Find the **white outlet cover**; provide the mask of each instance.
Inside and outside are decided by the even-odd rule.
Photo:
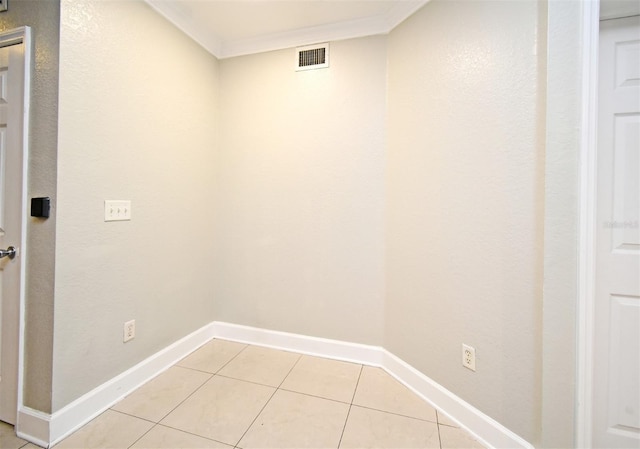
[[[123,342],[127,342],[135,338],[135,320],[131,320],[129,321],[124,323],[123,336]]]
[[[476,370],[476,359],[475,348],[465,344],[462,344],[462,365],[467,368],[475,372]]]

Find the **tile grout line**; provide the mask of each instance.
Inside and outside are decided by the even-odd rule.
[[[438,429],[438,443],[440,443],[440,449],[442,449],[442,436],[440,433],[440,413],[437,409],[436,411],[436,418],[438,421],[438,425],[437,423]]]
[[[240,382],[247,383],[254,385],[266,387],[270,388],[274,388],[278,389],[278,386],[266,384],[267,383],[261,383],[244,379],[227,375],[220,374],[216,374],[217,378],[218,377],[224,378]],[[288,390],[283,390],[286,391]]]
[[[158,424],[179,407],[197,392],[215,376],[215,374],[210,374],[209,378],[207,379],[192,392],[188,395],[174,407],[160,418],[157,422],[156,424]]]
[[[313,394],[298,391],[284,388],[279,388],[279,390],[290,393],[297,394],[305,396],[324,400],[341,404],[349,405],[352,403],[344,401]]]
[[[410,419],[434,424],[438,424],[437,421],[433,421],[428,419],[419,418],[414,416],[407,415],[386,410],[376,408],[359,404],[353,404],[353,406],[369,410],[376,411],[382,413],[388,414]],[[452,425],[448,427],[453,427]]]
[[[250,424],[234,446],[234,448],[238,448],[240,443],[244,437],[248,432],[270,402],[286,379],[297,365],[302,358],[302,354],[293,352],[290,353],[294,354],[298,354],[298,357],[296,361],[289,370],[280,383],[274,390],[272,394]],[[272,385],[271,388],[275,388]]]
[[[223,444],[230,447],[231,448],[235,447],[234,446],[228,443],[195,433],[179,428],[173,427],[169,425],[165,424],[158,423],[157,426],[163,427],[183,433],[203,439],[214,442],[218,443]]]
[[[437,409],[436,411],[437,430],[438,434],[439,444],[440,449],[442,449],[442,440],[440,432],[439,413]]]
[[[358,377],[351,400],[349,406],[349,408],[347,414],[338,444],[337,449],[339,449],[341,444],[350,414],[358,387],[359,383],[363,370],[364,366],[360,364],[360,369]]]
[[[146,435],[158,425],[158,423],[147,419],[132,415],[128,413],[117,411],[119,410],[114,410],[111,408],[107,410],[127,416],[142,420],[153,424],[151,427],[138,438],[129,445],[128,448],[130,448]]]
[[[144,433],[131,444],[128,447],[128,449],[132,448],[135,444],[150,432],[158,425],[158,423],[154,423],[152,427]]]
[[[247,345],[243,348],[225,363],[217,370],[213,373],[205,371],[198,370],[178,365],[179,362],[171,366],[178,366],[185,369],[190,369],[194,371],[209,374],[209,378],[207,379],[190,394],[158,420],[157,424],[158,424],[190,398],[197,392],[214,377],[226,366],[248,347]],[[185,359],[185,358],[199,350],[200,348],[196,349],[198,350],[192,352],[183,358],[181,361]],[[206,344],[213,342],[215,338],[211,340]]]
[[[209,374],[209,377],[192,392],[188,395],[174,407],[165,414],[156,422],[127,413],[118,411],[113,409],[113,406],[108,409],[115,412],[130,416],[150,422],[154,424],[151,428],[137,439],[128,447],[130,448],[160,424],[160,422],[173,412],[211,380],[216,374],[233,360],[249,346],[246,345],[214,373],[199,370],[179,365],[180,362],[190,355],[198,351],[202,346],[184,357],[170,367],[179,367],[183,369],[187,369],[198,372]],[[164,426],[166,427],[181,431],[181,429],[175,429],[169,426]],[[215,338],[210,340],[207,344],[213,342]],[[202,437],[201,435],[191,434],[193,435]],[[141,386],[133,391],[137,391]],[[189,431],[184,433],[190,433]]]

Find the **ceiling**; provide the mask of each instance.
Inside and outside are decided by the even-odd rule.
[[[153,8],[210,52],[220,59],[236,56],[317,43],[387,33],[430,0],[144,0]]]

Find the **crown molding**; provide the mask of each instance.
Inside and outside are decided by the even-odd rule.
[[[152,8],[216,57],[222,59],[318,43],[348,39],[388,33],[394,28],[431,0],[409,0],[399,2],[385,14],[376,16],[330,24],[287,31],[244,39],[224,41],[204,24],[192,16],[188,10],[180,5],[178,1],[156,0],[145,0]]]
[[[216,56],[221,59],[295,47],[323,42],[334,41],[387,33],[386,21],[384,17],[369,18],[295,30],[255,37],[250,39],[226,41],[222,45],[222,52]]]
[[[396,4],[386,15],[387,25],[387,33],[391,31],[424,6],[432,0],[418,0],[416,1],[404,1]]]
[[[181,6],[179,2],[162,0],[144,0],[148,5],[158,13],[216,57],[220,58],[222,43],[221,39],[210,30],[202,23],[196,20],[192,15],[189,10]]]

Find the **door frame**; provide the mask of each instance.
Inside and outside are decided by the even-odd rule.
[[[577,350],[576,358],[575,447],[591,447],[593,436],[592,421],[593,399],[593,372],[594,366],[593,355],[595,320],[594,312],[595,304],[596,266],[597,192],[598,86],[600,30],[600,0],[591,0],[583,3],[581,20],[582,30],[582,84],[581,101],[582,105],[580,147],[580,179],[578,264],[576,326]],[[606,16],[607,20],[617,18]],[[626,16],[621,13],[620,18]]]
[[[583,4],[581,21],[582,27],[582,87],[581,98],[582,106],[580,148],[580,187],[579,214],[578,293],[576,314],[577,318],[576,397],[575,408],[576,412],[575,431],[575,439],[576,447],[591,447],[593,436],[592,422],[593,398],[593,376],[594,362],[593,358],[595,319],[594,313],[595,303],[596,267],[597,191],[598,85],[599,61],[600,20],[600,0],[591,0]]]
[[[23,161],[22,165],[21,208],[22,219],[21,230],[21,240],[19,244],[20,282],[19,305],[18,363],[17,370],[17,399],[16,410],[17,420],[19,416],[18,410],[23,406],[23,377],[24,355],[24,327],[26,285],[27,229],[28,213],[27,209],[28,199],[28,170],[29,156],[30,102],[32,59],[32,40],[31,27],[24,26],[0,32],[0,48],[18,44],[24,44],[24,81],[23,104],[22,149]]]
[[[583,2],[582,17],[582,88],[581,97],[582,107],[579,157],[580,165],[578,252],[577,307],[576,402],[575,441],[576,447],[591,447],[592,438],[593,378],[593,344],[595,292],[595,239],[597,222],[596,217],[597,137],[597,110],[600,0]]]

